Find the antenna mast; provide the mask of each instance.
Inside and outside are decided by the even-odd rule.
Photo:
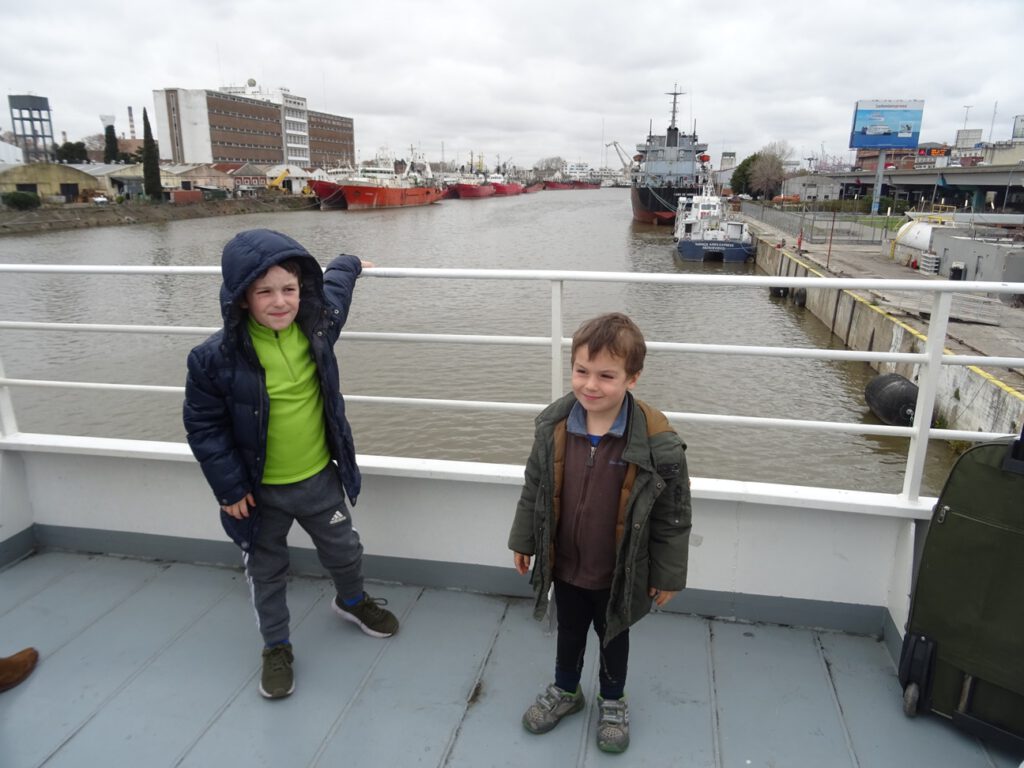
[[[674,84],[674,90],[665,94],[672,96],[672,107],[670,129],[675,128],[676,127],[677,105],[677,100],[678,96],[685,95],[685,92],[678,91],[678,84]]]

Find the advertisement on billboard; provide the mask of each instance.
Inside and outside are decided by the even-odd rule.
[[[920,100],[863,100],[856,103],[850,140],[850,149],[915,149],[919,141],[924,102]]]

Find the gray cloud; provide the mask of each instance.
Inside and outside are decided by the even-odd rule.
[[[681,88],[678,120],[685,129],[695,123],[715,162],[724,150],[743,158],[768,142],[785,140],[801,158],[822,152],[846,158],[853,107],[858,98],[924,98],[922,140],[952,142],[970,104],[968,125],[997,140],[1008,138],[1013,115],[1024,113],[1024,89],[1017,71],[1024,7],[1018,0],[966,3],[947,0],[891,2],[880,6],[826,0],[816,3],[767,3],[743,0],[727,3],[530,0],[499,4],[472,0],[383,0],[361,4],[298,0],[285,4],[264,0],[184,0],[156,7],[105,0],[83,3],[59,0],[44,5],[21,3],[5,11],[5,39],[33,41],[31,45],[8,45],[0,53],[0,84],[6,93],[32,93],[50,98],[55,130],[73,140],[101,131],[99,114],[115,114],[117,131],[127,134],[127,105],[133,106],[139,136],[143,106],[152,111],[152,90],[165,87],[214,88],[255,79],[266,88],[284,86],[308,99],[310,107],[354,117],[358,154],[367,159],[383,146],[402,156],[412,144],[433,159],[482,155],[489,164],[503,158],[525,166],[550,156],[617,166],[616,155],[603,145],[617,139],[629,152],[650,127],[661,133],[669,119],[671,88]]]

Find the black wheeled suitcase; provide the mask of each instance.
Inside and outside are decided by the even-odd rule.
[[[910,716],[924,710],[950,718],[955,725],[985,740],[1015,752],[1024,752],[1024,434],[1016,441],[979,444],[967,450],[955,463],[934,509],[921,556],[899,666],[899,679],[904,691],[904,712]]]

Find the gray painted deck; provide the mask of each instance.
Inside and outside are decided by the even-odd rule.
[[[296,657],[296,691],[288,700],[266,701],[257,693],[260,645],[242,574],[228,569],[52,552],[34,555],[0,572],[0,655],[33,645],[42,653],[39,667],[24,684],[0,695],[0,767],[80,766],[278,766],[595,766],[602,765],[716,767],[863,768],[899,766],[1016,768],[1020,759],[965,736],[934,716],[903,717],[894,667],[882,644],[869,638],[772,626],[731,623],[661,612],[645,619],[632,631],[629,685],[633,744],[624,756],[603,755],[594,747],[594,709],[568,719],[547,736],[532,736],[520,727],[519,715],[551,676],[555,646],[524,600],[386,584],[368,585],[402,618],[401,632],[387,641],[367,637],[328,610],[332,596],[329,581],[296,577],[288,589]],[[597,691],[594,648],[589,649],[584,690],[590,700]]]

